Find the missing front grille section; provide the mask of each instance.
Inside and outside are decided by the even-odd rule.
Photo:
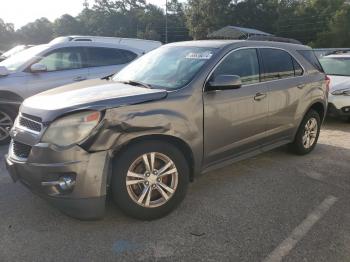
[[[13,153],[16,157],[21,158],[28,158],[32,148],[31,146],[18,142],[14,141],[12,143],[12,147]]]

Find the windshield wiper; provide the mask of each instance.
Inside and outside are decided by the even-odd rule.
[[[116,81],[118,82],[130,85],[136,86],[140,86],[145,88],[152,89],[152,86],[148,84],[141,82],[133,80],[129,80],[125,81]]]

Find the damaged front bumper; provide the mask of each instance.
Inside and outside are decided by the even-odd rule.
[[[106,191],[109,172],[109,165],[110,159],[108,151],[104,151],[95,153],[89,153],[82,148],[76,145],[69,148],[61,149],[49,144],[38,143],[29,147],[28,139],[24,144],[25,134],[21,134],[16,140],[12,140],[9,151],[9,154],[5,156],[6,167],[14,181],[20,181],[33,192],[46,199],[64,213],[75,218],[87,220],[92,219],[98,219],[103,217],[105,208]],[[23,155],[27,152],[28,155]]]

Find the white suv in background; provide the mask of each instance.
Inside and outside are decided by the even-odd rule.
[[[344,53],[328,55],[320,59],[320,62],[325,72],[330,78],[331,82],[330,86],[329,99],[329,114],[335,116],[343,117],[347,117],[350,122],[350,53],[345,51]]]
[[[67,36],[57,38],[47,44],[35,46],[10,57],[0,63],[0,144],[6,144],[9,140],[9,129],[13,124],[18,111],[19,106],[24,99],[38,93],[60,86],[75,82],[91,79],[102,78],[116,73],[129,63],[138,57],[162,45],[160,42],[147,40],[121,38],[101,37],[79,36]]]

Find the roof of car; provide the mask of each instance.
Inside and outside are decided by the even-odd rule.
[[[167,46],[189,46],[196,47],[219,48],[223,48],[230,45],[236,44],[242,46],[252,46],[273,47],[277,47],[296,50],[311,49],[310,47],[303,45],[288,43],[272,41],[262,41],[242,40],[197,40],[193,41],[177,42],[166,45]]]

